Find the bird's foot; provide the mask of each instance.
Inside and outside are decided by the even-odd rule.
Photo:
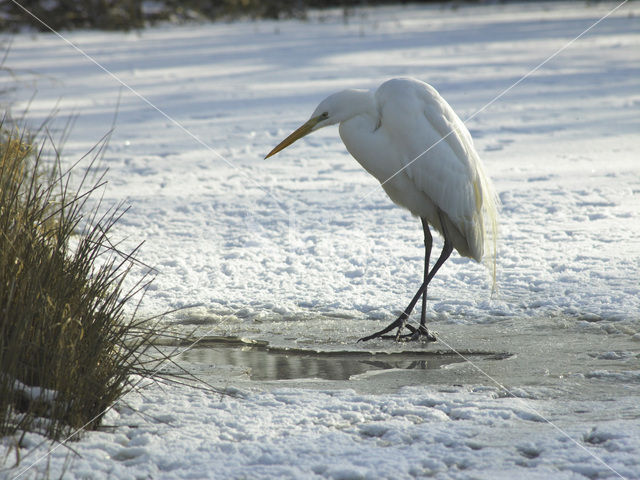
[[[407,316],[403,313],[400,317],[385,328],[368,336],[360,338],[357,342],[366,341],[377,338],[386,339],[391,339],[397,341],[414,341],[419,340],[433,342],[438,341],[434,332],[430,332],[425,325],[421,325],[417,328],[407,323]],[[395,335],[385,335],[396,327],[398,329]],[[405,327],[411,332],[404,334],[400,334]]]
[[[383,329],[368,336],[363,337],[358,340],[358,342],[371,340],[375,338],[390,339],[396,339],[397,341],[400,332],[405,325],[407,317],[403,312],[399,318]],[[389,332],[398,327],[398,331],[396,335],[385,335]]]
[[[400,341],[412,341],[421,340],[431,342],[437,342],[436,332],[429,331],[425,325],[421,325],[417,328],[410,325],[406,325],[410,332],[410,333],[398,336]]]

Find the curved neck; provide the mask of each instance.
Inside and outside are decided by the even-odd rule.
[[[341,114],[336,120],[340,123],[344,122],[358,115],[371,115],[376,116],[378,115],[377,106],[373,92],[366,90],[358,90],[352,89],[340,92],[340,101],[343,106]]]

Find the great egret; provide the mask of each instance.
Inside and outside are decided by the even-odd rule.
[[[395,339],[399,340],[404,326],[411,332],[401,337],[409,339],[424,338],[432,342],[436,339],[426,326],[427,285],[455,248],[460,255],[479,261],[485,258],[495,280],[498,201],[490,180],[486,175],[467,128],[449,105],[431,85],[409,77],[387,80],[374,91],[350,89],[333,94],[321,102],[308,120],[271,151],[265,158],[272,156],[306,135],[321,128],[338,123],[340,136],[348,151],[363,167],[379,181],[391,200],[421,219],[424,235],[425,254],[423,282],[408,306],[396,320],[381,330],[359,340],[364,341],[380,337],[397,327]],[[444,245],[438,259],[429,271],[429,265],[432,243],[431,226],[443,236]],[[420,326],[416,328],[406,323],[419,298],[422,302]]]

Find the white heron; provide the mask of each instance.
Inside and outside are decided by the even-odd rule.
[[[428,284],[455,248],[460,255],[479,261],[484,259],[495,281],[498,201],[491,182],[473,145],[471,136],[464,124],[449,105],[431,85],[409,77],[387,80],[376,91],[349,89],[333,94],[321,102],[308,120],[271,151],[265,158],[272,156],[311,132],[330,125],[339,124],[339,134],[348,151],[364,168],[377,179],[391,200],[421,219],[424,234],[425,256],[423,282],[407,307],[396,320],[381,330],[359,340],[364,341],[378,337],[437,340],[426,327],[426,305]],[[432,240],[430,225],[444,238],[444,246],[435,264],[429,269]],[[420,325],[416,328],[406,322],[420,297],[422,301]],[[384,335],[395,328],[399,329],[394,337]],[[405,326],[411,333],[400,335]]]

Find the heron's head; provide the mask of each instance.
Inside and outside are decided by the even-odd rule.
[[[329,96],[319,104],[309,119],[274,148],[265,158],[274,155],[301,138],[318,129],[345,121],[363,111],[363,106],[360,100],[364,94],[369,94],[369,92],[364,90],[345,90]]]

